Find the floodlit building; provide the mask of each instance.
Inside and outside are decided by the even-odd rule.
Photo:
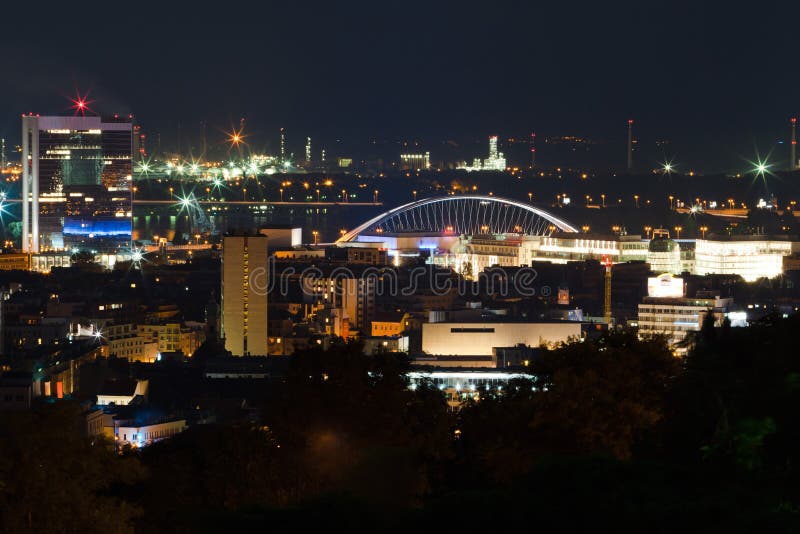
[[[84,250],[112,253],[129,248],[132,232],[132,124],[130,118],[102,118],[98,116],[74,116],[64,117],[25,115],[22,119],[22,251],[36,253],[57,250]]]
[[[753,281],[763,277],[771,278],[783,274],[783,264],[784,258],[797,251],[799,243],[791,241],[787,238],[756,236],[734,236],[726,238],[716,237],[712,239],[696,239],[695,256],[695,273],[700,275],[713,274],[737,274],[741,276],[747,281]]]
[[[411,170],[413,171],[426,170],[430,169],[430,152],[424,152],[426,153],[403,154],[400,155],[400,170]]]
[[[302,245],[302,228],[289,225],[272,225],[268,227],[263,227],[259,229],[259,233],[268,237],[271,249],[275,249],[279,247],[293,247]]]
[[[658,237],[651,240],[648,247],[646,260],[650,265],[651,270],[656,273],[665,273],[680,274],[682,270],[680,245],[677,242],[667,237]]]
[[[503,153],[498,151],[498,136],[491,136],[489,139],[489,156],[482,161],[478,158],[475,158],[472,165],[463,164],[460,168],[469,172],[474,171],[504,171],[506,168],[506,159]]]
[[[522,249],[520,253],[520,264],[528,264],[532,261],[548,261],[556,263],[564,263],[568,261],[581,261],[590,259],[601,260],[607,258],[614,263],[621,263],[629,261],[643,261],[647,259],[648,242],[642,239],[640,235],[596,234],[591,233],[581,234],[560,232],[547,236],[526,238],[522,243]]]
[[[268,262],[267,237],[260,234],[234,234],[223,236],[222,267],[221,337],[225,340],[225,346],[234,356],[268,355],[268,323],[267,316]]]
[[[666,336],[668,341],[678,354],[684,354],[687,349],[681,345],[691,331],[699,331],[707,314],[713,314],[716,325],[721,325],[727,313],[731,311],[733,300],[729,298],[721,298],[717,295],[707,295],[699,294],[693,298],[686,298],[683,280],[666,272],[658,277],[648,279],[648,295],[638,307],[638,326],[640,335],[657,334]]]
[[[490,322],[457,323],[453,322],[428,323],[422,324],[422,351],[428,355],[479,356],[492,356],[494,348],[522,345],[533,347],[556,345],[581,338],[583,324],[578,322],[561,322],[539,323],[517,322]]]

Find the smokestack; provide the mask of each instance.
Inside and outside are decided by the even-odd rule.
[[[633,119],[628,119],[628,130],[627,153],[627,168],[630,173],[633,169],[633,145],[632,147],[633,140],[632,131]]]
[[[796,147],[797,142],[796,137],[796,128],[797,118],[793,116],[790,120],[791,126],[790,156],[789,170],[793,171],[797,170]]]
[[[201,127],[201,159],[204,160],[206,159],[207,145],[207,139],[206,130],[207,128],[205,119],[200,123]]]

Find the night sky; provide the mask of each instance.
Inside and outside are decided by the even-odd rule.
[[[208,121],[209,140],[245,115],[253,144],[275,147],[276,129],[283,125],[292,133],[293,151],[299,153],[306,134],[323,141],[338,138],[366,140],[374,136],[437,139],[483,138],[489,134],[520,135],[535,129],[540,136],[573,134],[624,144],[626,118],[636,118],[637,136],[645,146],[663,138],[671,141],[670,152],[707,168],[732,168],[743,157],[775,147],[774,160],[785,159],[784,146],[774,144],[788,135],[788,117],[800,111],[800,29],[800,8],[783,3],[620,2],[486,2],[384,2],[345,3],[265,2],[251,6],[229,2],[212,9],[140,2],[105,3],[105,8],[73,3],[45,14],[26,10],[26,3],[3,13],[1,97],[0,133],[17,142],[20,112],[70,113],[68,97],[89,90],[94,109],[103,113],[134,113],[147,131],[161,133],[165,143],[178,135],[198,136],[200,120]]]

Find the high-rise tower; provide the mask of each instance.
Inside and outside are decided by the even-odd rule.
[[[534,169],[536,164],[536,148],[535,144],[536,136],[535,132],[530,133],[530,169]]]
[[[797,143],[796,134],[796,128],[797,118],[793,116],[790,120],[791,126],[790,154],[789,171],[797,170],[796,147]]]
[[[130,246],[132,231],[132,198],[131,194],[133,135],[131,118],[102,118],[97,116],[43,117],[25,114],[22,118],[22,251],[38,253],[41,246],[49,250],[93,250],[106,253],[118,252]],[[40,211],[40,202],[46,207]]]
[[[281,127],[280,132],[280,157],[281,163],[285,162],[286,160],[285,136],[285,129]]]
[[[306,164],[311,164],[312,158],[312,152],[311,137],[307,137],[307,142],[305,148],[305,158]]]
[[[491,136],[489,139],[489,159],[493,160],[498,158],[498,136]]]
[[[267,236],[260,234],[230,234],[223,237],[222,266],[221,335],[225,341],[225,347],[235,356],[244,356],[253,355],[264,356],[268,354],[268,326],[267,313],[268,265]]]

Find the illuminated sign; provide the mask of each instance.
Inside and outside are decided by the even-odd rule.
[[[684,296],[684,287],[682,279],[674,277],[669,272],[656,277],[648,278],[648,296],[660,298],[679,298]]]

